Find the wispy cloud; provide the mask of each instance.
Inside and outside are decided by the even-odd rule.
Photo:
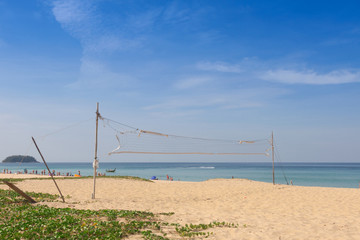
[[[327,46],[335,47],[339,45],[348,46],[351,48],[352,45],[357,44],[360,42],[359,37],[360,32],[360,28],[358,27],[352,27],[354,28],[347,29],[337,34],[323,42],[320,44]]]
[[[220,40],[224,37],[223,35],[220,31],[212,29],[210,29],[210,30],[198,32],[195,35],[198,42],[202,44],[210,44],[212,43],[222,41]]]
[[[185,95],[181,95],[173,97],[161,99],[162,103],[155,104],[144,107],[145,110],[154,111],[180,111],[199,110],[208,108],[213,109],[232,109],[249,108],[260,107],[265,106],[269,99],[273,99],[284,95],[289,93],[286,89],[270,88],[248,88],[246,89],[240,89],[224,92],[213,92],[194,95],[189,96]]]
[[[100,53],[118,51],[126,49],[132,46],[136,46],[136,43],[131,43],[131,41],[125,39],[119,35],[116,29],[109,29],[103,22],[103,17],[97,10],[95,3],[91,1],[75,0],[66,0],[64,1],[54,1],[52,11],[56,19],[61,25],[63,29],[78,40],[82,46],[84,54]]]
[[[141,31],[146,31],[154,26],[155,22],[158,21],[162,10],[161,8],[155,8],[147,11],[132,15],[131,15],[127,18],[126,23],[132,30],[133,31],[135,30],[136,32]]]
[[[150,30],[161,14],[161,9],[155,8],[140,12],[135,12],[130,15],[122,14],[124,15],[105,16],[99,9],[101,3],[97,1],[75,0],[54,0],[53,5],[52,12],[56,19],[61,25],[63,29],[80,41],[85,54],[109,52],[121,51],[142,46],[141,42],[145,41],[143,37],[142,33]]]
[[[94,8],[90,1],[68,0],[63,1],[59,0],[56,0],[52,3],[54,4],[53,9],[53,13],[56,18],[57,21],[61,23],[66,27],[75,23],[81,24],[82,23],[88,21],[91,17]]]
[[[165,22],[174,23],[176,24],[181,22],[185,22],[191,19],[189,9],[184,8],[180,8],[178,4],[180,3],[175,1],[174,1],[168,5],[163,12],[162,16]]]
[[[110,63],[105,56],[107,54],[121,51],[136,47],[141,46],[141,40],[134,38],[126,38],[120,35],[122,27],[113,24],[107,25],[104,17],[97,8],[99,2],[80,0],[65,0],[63,1],[57,0],[53,2],[52,12],[56,20],[61,24],[62,28],[80,42],[83,50],[83,54],[79,71],[79,79],[66,87],[75,88],[95,88],[100,87],[102,88],[127,85],[128,81],[133,81],[133,79],[117,72],[119,71],[110,67]],[[149,18],[152,18],[150,13],[149,17],[143,17],[142,20]],[[136,22],[133,18],[131,21]],[[151,22],[152,20],[147,20]]]
[[[358,38],[350,37],[348,38],[338,38],[330,39],[322,43],[323,45],[328,46],[329,46],[346,45],[355,43],[359,42]]]
[[[162,110],[167,109],[180,110],[178,109],[192,108],[190,109],[198,108],[209,107],[223,104],[225,100],[221,97],[217,96],[212,96],[214,97],[210,98],[206,96],[201,96],[189,98],[184,96],[180,96],[176,97],[172,97],[171,99],[166,99],[164,103],[157,104],[151,105],[144,107],[145,110],[151,110],[158,109]]]
[[[114,35],[108,34],[109,35],[105,35],[99,36],[96,40],[88,41],[84,46],[84,47],[86,54],[93,53],[98,54],[105,53],[109,53],[140,47],[142,46],[142,42],[141,38],[133,39],[134,40],[127,39],[123,39],[119,37]]]
[[[83,88],[92,88],[103,89],[117,87],[124,87],[136,83],[136,79],[127,75],[121,74],[116,72],[112,70],[107,66],[103,63],[95,60],[83,59],[82,62],[79,79],[75,82],[68,85],[67,87],[76,89]]]
[[[142,109],[150,111],[164,111],[187,112],[191,110],[192,113],[199,113],[199,111],[209,108],[214,109],[232,109],[247,108],[260,107],[265,104],[260,100],[248,99],[239,99],[232,95],[225,95],[219,94],[215,96],[204,95],[190,98],[185,96],[182,96],[169,99],[164,99],[164,102],[162,103],[146,106]]]
[[[197,87],[206,84],[213,80],[213,78],[208,76],[194,76],[196,77],[191,77],[180,80],[175,83],[175,88],[182,90]]]
[[[278,82],[286,84],[302,84],[319,85],[336,84],[340,84],[360,82],[360,71],[354,71],[342,70],[332,71],[328,73],[323,74],[308,70],[304,71],[285,70],[279,69],[281,70],[272,70],[264,72],[260,75],[260,79],[274,82]]]
[[[231,64],[223,62],[199,62],[201,63],[197,63],[197,67],[199,70],[214,71],[223,72],[234,73],[238,73],[243,72],[243,69],[242,69],[240,64]]]
[[[227,73],[233,73],[246,76],[246,78],[256,80],[254,81],[264,80],[272,82],[276,82],[286,84],[296,84],[319,85],[330,85],[352,83],[360,82],[360,70],[356,69],[352,70],[343,69],[331,71],[326,73],[321,73],[314,70],[310,70],[306,69],[301,71],[294,69],[286,69],[280,68],[276,69],[271,63],[263,62],[255,58],[245,58],[236,64],[232,64],[224,62],[200,62],[196,64],[196,69],[203,71],[211,71],[225,74]],[[281,62],[277,62],[276,65],[285,65],[289,63]],[[225,75],[222,77],[226,78]]]
[[[63,1],[57,0],[53,2],[53,6],[52,11],[55,18],[61,25],[63,28],[71,34],[80,39],[80,40],[91,36],[93,30],[97,27],[98,23],[97,17],[95,13],[95,7],[91,1],[73,0],[67,0]]]

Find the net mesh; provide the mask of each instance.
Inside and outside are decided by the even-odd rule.
[[[181,136],[139,129],[108,119],[102,118],[105,127],[112,129],[118,146],[109,153],[109,155],[116,154],[193,154],[216,155],[268,155],[269,142],[265,139],[251,140],[239,140],[217,139],[201,138],[195,137]]]

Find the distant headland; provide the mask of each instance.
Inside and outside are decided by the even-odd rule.
[[[3,160],[2,162],[5,163],[17,163],[21,162],[26,163],[39,163],[35,158],[31,156],[15,155],[14,156],[10,156]]]

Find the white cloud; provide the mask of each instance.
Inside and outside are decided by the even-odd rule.
[[[201,70],[209,71],[213,71],[229,73],[239,73],[243,72],[243,70],[240,65],[241,64],[230,64],[223,62],[201,62],[197,64],[197,68]]]
[[[80,41],[85,54],[113,53],[115,51],[121,51],[133,48],[141,47],[143,42],[146,40],[141,34],[152,28],[161,12],[160,9],[151,9],[147,11],[127,16],[118,15],[110,16],[106,16],[102,15],[98,8],[101,3],[97,1],[77,0],[55,0],[53,4],[52,12],[56,19],[61,25],[63,29]],[[109,24],[108,19],[111,19]]]
[[[349,83],[360,82],[360,71],[353,71],[353,72],[346,70],[342,70],[332,71],[325,74],[321,74],[314,71],[308,71],[310,70],[299,72],[301,71],[289,70],[283,70],[274,70],[267,71],[260,75],[261,79],[274,82],[278,82],[288,84],[304,84],[317,85],[338,84],[342,84]]]
[[[97,21],[95,13],[95,9],[91,2],[91,1],[72,0],[68,0],[62,1],[58,0],[53,2],[53,7],[52,11],[56,19],[66,31],[78,38],[84,38],[85,36],[89,37],[93,28],[96,27]]]
[[[71,0],[63,1],[57,0],[59,1],[54,1],[53,13],[56,18],[56,20],[63,24],[72,24],[75,22],[81,23],[89,19],[89,17],[91,14],[91,6],[89,2],[80,1],[76,0]]]
[[[63,1],[54,1],[52,11],[55,18],[61,25],[64,30],[74,37],[79,40],[83,48],[84,54],[111,52],[125,49],[126,47],[137,45],[125,41],[117,32],[116,29],[109,29],[109,27],[103,24],[103,16],[96,11],[97,10],[95,5],[92,1],[74,0],[67,0]]]

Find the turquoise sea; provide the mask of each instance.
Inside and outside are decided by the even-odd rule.
[[[215,178],[242,178],[266,182],[272,182],[272,164],[268,162],[264,163],[254,162],[239,162],[235,163],[217,162],[183,162],[179,163],[159,162],[155,163],[143,162],[135,162],[131,163],[127,162],[112,162],[100,163],[98,172],[105,173],[109,176],[119,175],[124,176],[136,176],[149,179],[153,176],[165,180],[167,174],[172,177],[175,181],[179,180],[184,181],[203,181]],[[292,181],[294,185],[307,186],[337,187],[350,188],[359,188],[360,176],[360,163],[275,163],[275,182],[281,184],[286,184]],[[92,163],[57,163],[49,162],[48,164],[50,169],[63,174],[69,173],[76,174],[80,171],[82,176],[92,176],[93,172]],[[39,172],[47,168],[43,163],[24,163],[20,164],[8,163],[0,163],[0,171],[8,169],[14,173],[19,171],[23,172],[25,168],[30,172],[33,170]],[[116,172],[112,173],[106,173],[106,169],[113,169],[116,168]]]

